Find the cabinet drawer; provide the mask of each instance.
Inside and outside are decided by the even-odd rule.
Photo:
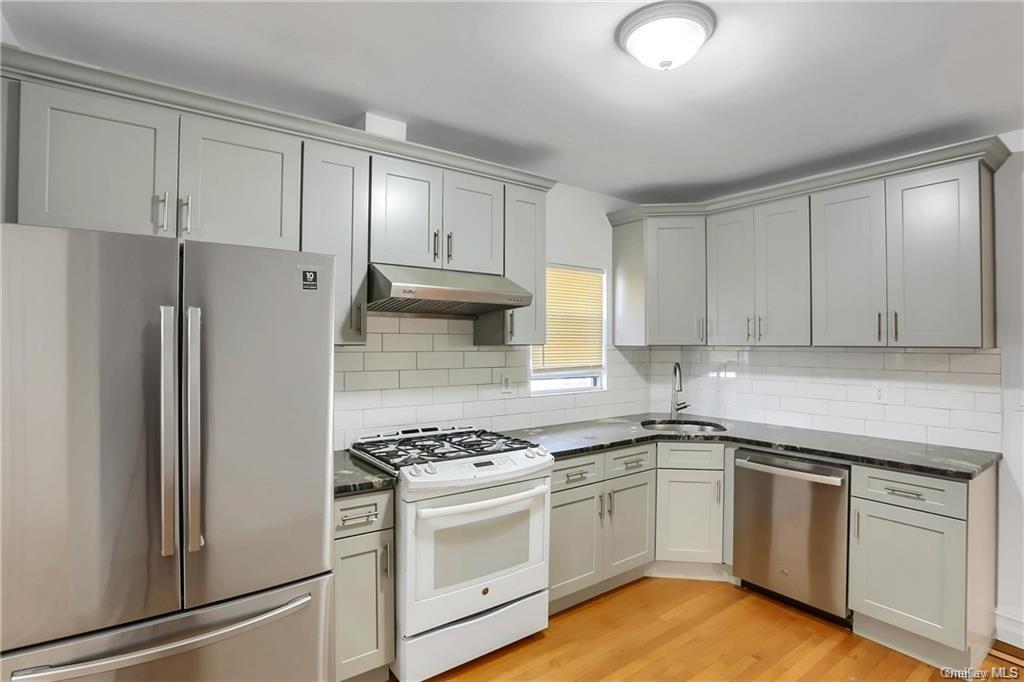
[[[604,479],[604,453],[599,454],[576,457],[560,461],[556,460],[552,474],[551,492],[576,487]]]
[[[856,497],[864,498],[960,519],[966,519],[967,509],[967,483],[854,465],[852,471],[851,494]]]
[[[655,445],[646,445],[612,450],[605,453],[605,477],[610,478],[639,472],[654,468],[655,458]]]
[[[699,469],[720,470],[724,469],[724,444],[710,443],[660,443],[657,447],[657,468],[676,469]]]
[[[334,538],[341,538],[393,527],[393,491],[385,491],[334,499],[333,510]]]

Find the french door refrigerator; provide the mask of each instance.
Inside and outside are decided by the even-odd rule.
[[[333,257],[154,237],[6,224],[0,234],[2,309],[0,316],[2,551],[0,555],[0,619],[3,681],[31,682],[72,679],[135,680],[320,680],[331,676],[332,590],[330,539]]]

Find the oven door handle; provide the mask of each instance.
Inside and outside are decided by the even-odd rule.
[[[528,490],[497,498],[484,500],[454,506],[421,509],[417,510],[417,517],[421,519],[427,519],[450,516],[485,510],[506,505],[546,494],[549,489],[546,483]]]

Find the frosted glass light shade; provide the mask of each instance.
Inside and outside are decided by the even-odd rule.
[[[688,2],[662,2],[642,8],[626,17],[619,26],[617,33],[617,43],[627,52],[647,67],[658,70],[675,69],[691,59],[709,38],[714,29],[714,15],[709,9],[700,4]]]

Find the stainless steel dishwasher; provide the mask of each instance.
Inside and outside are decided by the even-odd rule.
[[[741,448],[735,455],[733,574],[744,581],[845,619],[849,614],[847,607],[847,537],[849,500],[848,491],[849,471],[847,467],[818,464]]]

